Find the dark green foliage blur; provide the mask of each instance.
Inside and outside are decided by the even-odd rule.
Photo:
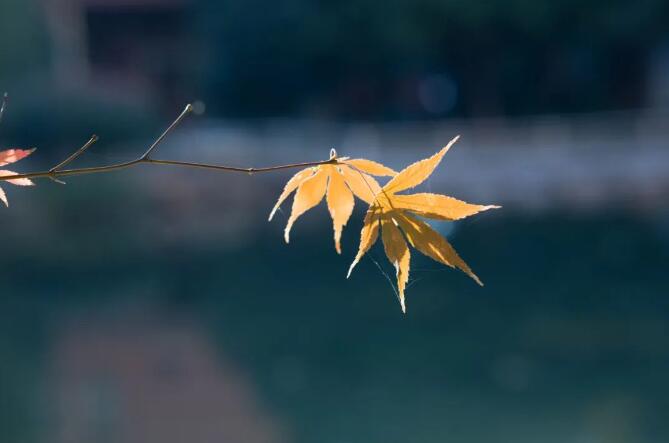
[[[588,111],[642,107],[646,99],[644,90],[649,59],[669,42],[669,3],[663,0],[625,1],[502,1],[468,2],[449,0],[354,0],[332,1],[290,0],[268,2],[261,0],[235,1],[195,0],[188,3],[186,16],[178,31],[185,34],[185,45],[170,63],[179,71],[171,81],[186,97],[206,99],[209,114],[233,117],[281,116],[317,116],[383,120]],[[14,97],[26,97],[32,93],[47,101],[54,98],[52,92],[35,86],[45,84],[49,60],[47,24],[36,3],[10,0],[0,4],[0,85],[11,86]],[[441,79],[455,99],[451,105],[427,111],[417,100],[415,90],[434,77]],[[105,34],[104,24],[92,20],[95,32]],[[178,30],[164,29],[166,36]]]

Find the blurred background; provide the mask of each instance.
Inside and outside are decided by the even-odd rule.
[[[297,221],[290,246],[281,239],[289,202],[271,224],[266,218],[290,171],[250,176],[145,166],[106,175],[71,177],[64,186],[44,179],[29,189],[4,184],[12,207],[0,210],[0,428],[5,442],[246,442],[250,443],[485,442],[659,443],[669,441],[669,283],[669,3],[663,0],[606,1],[300,0],[3,0],[0,4],[0,88],[11,96],[0,130],[1,147],[38,147],[38,151],[12,168],[25,172],[50,168],[96,133],[102,138],[76,165],[108,164],[136,157],[190,101],[205,113],[187,120],[158,151],[156,157],[244,166],[259,166],[325,159],[333,146],[340,154],[370,158],[397,169],[435,152],[457,134],[463,136],[422,189],[502,208],[453,224],[436,224],[487,285],[481,289],[465,276],[414,254],[406,317],[402,315],[387,276],[393,272],[378,245],[347,281],[344,274],[355,252],[364,209],[359,203],[345,233],[342,257],[334,254],[327,212],[323,204]]]

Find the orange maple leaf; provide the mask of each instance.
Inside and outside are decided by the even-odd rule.
[[[295,221],[305,212],[319,204],[325,196],[333,224],[335,248],[337,253],[341,253],[340,241],[343,228],[351,216],[354,206],[354,195],[369,204],[373,203],[377,194],[381,191],[381,187],[371,175],[382,176],[393,176],[397,174],[394,170],[374,161],[362,159],[337,158],[334,148],[331,152],[331,159],[337,159],[336,163],[316,166],[307,168],[298,172],[288,181],[283,190],[269,216],[270,222],[279,207],[292,192],[296,191],[290,215],[284,233],[285,242],[289,242],[291,228]]]
[[[3,151],[0,151],[0,167],[12,163],[16,162],[24,158],[33,153],[36,149],[27,149],[29,150],[19,149],[11,149]],[[16,179],[4,180],[14,185],[23,186],[30,186],[35,185],[29,178],[20,178]],[[0,200],[7,206],[9,206],[5,192],[0,187]],[[4,170],[0,170],[0,176],[5,176],[16,175],[17,173],[12,171],[2,169]]]
[[[434,230],[425,222],[415,217],[411,213],[427,218],[452,221],[461,219],[482,211],[500,207],[492,205],[476,205],[443,195],[427,193],[404,195],[396,193],[417,186],[430,176],[448,150],[459,138],[455,137],[448,145],[431,157],[412,164],[393,177],[378,193],[366,213],[358,252],[348,271],[348,278],[355,266],[376,241],[380,230],[385,253],[395,268],[400,302],[403,312],[406,312],[405,297],[405,288],[409,277],[410,253],[407,241],[417,250],[438,262],[454,268],[458,268],[482,285],[480,280],[460,257],[447,240]]]

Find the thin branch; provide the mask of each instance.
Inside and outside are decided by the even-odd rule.
[[[169,165],[194,168],[208,169],[231,172],[242,172],[251,174],[258,173],[282,170],[286,169],[311,167],[328,164],[336,164],[339,162],[335,159],[331,159],[323,161],[296,163],[276,166],[255,168],[253,167],[247,168],[201,163],[168,160],[150,159],[145,159],[144,162],[156,164]]]
[[[193,107],[191,103],[187,104],[182,112],[162,134],[155,140],[147,150],[147,151],[139,158],[143,160],[149,158],[149,156],[164,139],[181,121],[193,111]]]
[[[8,102],[8,94],[6,91],[3,95],[2,101],[0,107],[0,122],[1,122],[4,115],[5,110]]]
[[[97,135],[92,135],[90,139],[81,147],[76,151],[64,160],[49,170],[53,173],[61,169],[66,165],[73,161],[82,154],[99,139]]]
[[[179,161],[148,159],[140,159],[130,161],[116,164],[102,166],[72,169],[66,169],[54,171],[42,171],[12,175],[0,176],[0,181],[5,181],[14,179],[27,178],[33,179],[42,178],[50,178],[100,173],[116,171],[129,168],[141,164],[149,164],[178,166],[188,168],[206,169],[231,172],[244,172],[250,174],[275,171],[304,167],[313,167],[321,165],[327,165],[338,164],[337,159],[332,159],[321,161],[298,163],[258,168],[245,168],[213,164],[185,162]]]
[[[287,169],[311,167],[328,164],[338,164],[338,159],[334,157],[323,161],[296,163],[276,166],[255,168],[248,168],[202,163],[153,159],[148,157],[164,139],[178,126],[181,121],[193,111],[192,105],[188,104],[182,112],[150,146],[143,155],[133,160],[109,165],[69,169],[62,169],[62,167],[70,163],[86,151],[98,139],[95,135],[84,145],[60,163],[47,171],[41,171],[11,175],[0,176],[0,182],[14,179],[25,178],[35,179],[40,178],[48,178],[54,180],[59,177],[110,172],[129,168],[141,164],[168,165],[189,168],[206,169],[231,172],[260,173]]]

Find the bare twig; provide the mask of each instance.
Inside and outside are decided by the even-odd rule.
[[[182,112],[150,146],[143,155],[133,160],[109,165],[69,169],[62,169],[62,167],[70,163],[86,151],[98,139],[95,135],[84,145],[64,160],[49,170],[11,175],[0,176],[0,182],[13,179],[26,178],[34,179],[39,178],[48,178],[56,181],[60,177],[108,172],[126,169],[141,164],[167,165],[191,168],[206,169],[230,172],[244,172],[249,174],[282,170],[286,169],[310,167],[328,164],[338,164],[338,159],[334,157],[324,161],[297,163],[267,167],[255,168],[247,168],[212,164],[156,159],[148,157],[164,139],[180,124],[183,119],[193,111],[192,105],[188,104]]]
[[[332,159],[324,161],[312,162],[296,163],[276,166],[255,168],[253,167],[248,168],[219,165],[200,163],[166,160],[152,159],[146,159],[145,162],[156,164],[169,165],[222,171],[233,172],[243,172],[251,174],[303,167],[302,168],[317,166],[327,164],[337,164],[337,159]]]
[[[53,173],[57,171],[66,165],[73,161],[82,154],[99,139],[97,135],[92,135],[90,139],[80,148],[64,160],[49,170]]]
[[[8,95],[6,91],[3,95],[2,101],[0,105],[0,121],[1,123],[8,101]]]
[[[66,183],[66,182],[52,176],[48,177],[54,182],[58,184],[65,185]]]
[[[186,106],[182,112],[162,134],[155,140],[147,150],[147,151],[139,158],[143,160],[149,158],[149,156],[164,139],[181,121],[193,111],[193,106],[189,102]]]

